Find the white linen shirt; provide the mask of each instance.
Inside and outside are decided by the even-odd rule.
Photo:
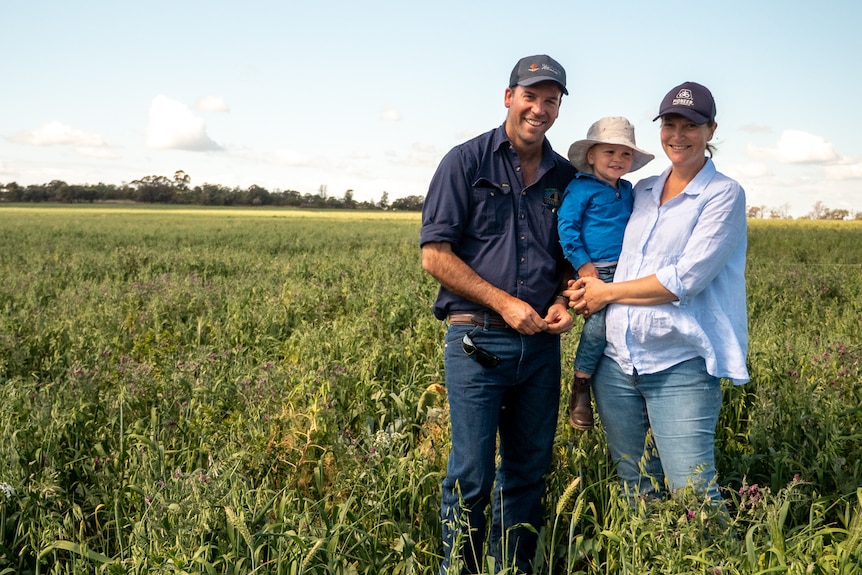
[[[660,175],[644,179],[635,186],[633,213],[626,228],[622,250],[614,280],[618,282],[656,275],[660,283],[677,297],[678,301],[657,305],[611,304],[606,316],[607,336],[606,355],[617,362],[626,373],[656,373],[695,357],[704,357],[708,374],[732,380],[737,386],[750,380],[746,362],[748,342],[745,273],[747,240],[746,202],[744,190],[737,182],[718,172],[710,158],[703,168],[679,195],[660,206],[660,197],[671,167]]]

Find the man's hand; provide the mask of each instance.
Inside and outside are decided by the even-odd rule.
[[[509,326],[514,329],[519,333],[527,335],[532,335],[547,330],[548,326],[547,322],[536,312],[532,306],[521,300],[507,294],[502,299],[506,301],[496,309]]]
[[[545,331],[554,334],[561,334],[569,331],[573,326],[573,320],[566,307],[563,303],[554,303],[549,309],[545,320],[547,327]]]

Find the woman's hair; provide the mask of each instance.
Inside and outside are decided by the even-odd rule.
[[[714,153],[717,151],[717,147],[708,141],[706,145],[706,150],[708,153],[710,158],[712,158]],[[706,123],[710,128],[714,129],[717,123],[713,120],[711,120]]]

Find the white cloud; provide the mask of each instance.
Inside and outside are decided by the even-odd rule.
[[[291,150],[277,150],[271,153],[271,161],[277,164],[294,167],[300,167],[309,166],[312,164],[312,160],[308,157],[298,152]]]
[[[729,165],[726,169],[722,170],[730,176],[739,179],[760,179],[772,177],[774,174],[772,169],[766,164],[762,162],[751,162],[747,163]]]
[[[433,154],[437,153],[436,147],[431,144],[420,143],[416,142],[411,146],[414,151],[418,153]]]
[[[396,109],[392,107],[386,107],[381,113],[380,118],[385,121],[391,121],[396,122],[401,120],[401,116],[400,112]]]
[[[108,148],[90,147],[82,146],[84,147],[76,147],[75,150],[79,155],[90,157],[104,159],[115,159],[121,157]]]
[[[229,112],[230,110],[228,105],[224,98],[217,96],[206,96],[198,100],[196,107],[199,111],[216,112]]]
[[[862,162],[825,166],[824,167],[824,173],[827,179],[834,180],[845,180],[862,179]]]
[[[456,131],[454,135],[455,143],[460,143],[467,140],[471,139],[483,133],[481,130],[477,131],[475,130],[461,129]]]
[[[742,127],[742,131],[753,134],[757,134],[772,133],[773,131],[771,127],[761,125],[753,124],[749,124]]]
[[[154,99],[150,107],[146,143],[149,148],[158,149],[179,149],[193,151],[221,150],[221,147],[207,135],[205,122],[191,111],[187,105],[159,94]]]
[[[54,121],[46,124],[34,130],[17,134],[11,138],[14,142],[35,146],[47,146],[58,145],[73,146],[85,148],[101,148],[110,147],[108,141],[99,135],[80,131],[60,122]]]
[[[840,157],[835,150],[833,144],[818,136],[801,131],[793,130],[784,130],[774,148],[760,148],[750,145],[748,147],[748,152],[751,157],[772,159],[782,163],[792,163],[796,164],[809,163],[829,163],[837,161]]]

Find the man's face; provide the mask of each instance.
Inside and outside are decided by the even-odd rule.
[[[562,96],[561,88],[556,82],[548,81],[528,86],[516,86],[512,88],[507,88],[505,95],[505,105],[507,109],[506,130],[510,139],[516,147],[536,145],[542,142],[547,131],[557,119]]]

